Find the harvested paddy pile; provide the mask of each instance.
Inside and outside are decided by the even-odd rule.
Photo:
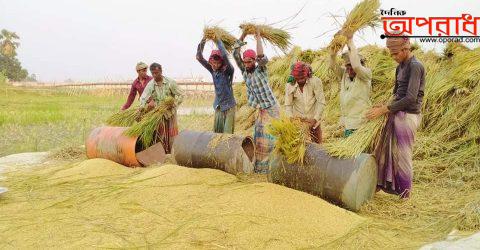
[[[231,175],[214,169],[191,169],[173,165],[148,168],[127,168],[107,160],[94,159],[71,165],[46,167],[9,173],[4,184],[11,190],[0,198],[0,232],[0,247],[33,248],[118,248],[126,247],[189,248],[304,248],[324,245],[348,234],[364,224],[365,220],[357,215],[332,205],[314,196],[269,183],[246,183]]]

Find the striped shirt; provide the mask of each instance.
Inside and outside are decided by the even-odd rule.
[[[277,105],[277,101],[269,84],[269,80],[266,64],[268,63],[268,59],[266,56],[260,57],[256,59],[257,64],[255,68],[252,72],[248,72],[245,67],[242,60],[240,55],[241,41],[237,40],[235,45],[235,49],[233,55],[236,62],[242,73],[243,78],[246,83],[247,89],[248,105],[254,108],[267,109]]]

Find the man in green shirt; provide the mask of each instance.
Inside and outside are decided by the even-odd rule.
[[[365,116],[366,113],[372,105],[370,98],[372,89],[371,85],[372,75],[372,71],[365,66],[364,59],[359,53],[353,42],[353,34],[347,35],[348,40],[347,44],[349,50],[341,56],[344,60],[344,67],[340,66],[336,61],[336,54],[331,53],[330,64],[331,68],[337,76],[341,79],[340,84],[340,100],[341,122],[344,127],[344,136],[348,137],[366,121]]]
[[[157,106],[168,97],[173,97],[175,100],[175,107],[178,107],[182,103],[184,96],[183,92],[179,88],[175,81],[173,79],[163,76],[161,64],[153,63],[150,66],[150,70],[153,77],[153,80],[148,83],[143,92],[140,98],[140,109],[144,110],[150,98],[151,98]],[[173,116],[159,127],[157,131],[157,141],[161,141],[166,153],[170,153],[173,142],[173,137],[178,135],[178,126],[176,116],[176,109]]]

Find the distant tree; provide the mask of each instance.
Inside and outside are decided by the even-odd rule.
[[[17,41],[21,38],[14,32],[11,32],[7,30],[3,29],[0,32],[0,71],[5,72],[6,77],[10,80],[17,81],[22,81],[26,79],[28,75],[28,71],[22,68],[21,64],[16,57],[17,55],[16,50],[21,44]]]
[[[11,58],[1,55],[0,56],[0,71],[3,71],[8,79],[14,81],[23,81],[28,75],[28,74],[27,70],[26,70],[21,67],[21,63],[19,62],[17,58]]]
[[[19,42],[16,41],[20,39],[19,37],[15,32],[11,32],[7,30],[3,29],[2,29],[0,33],[0,51],[3,56],[10,57],[14,57],[18,54],[16,54],[16,49],[20,46]]]
[[[26,77],[26,78],[25,80],[29,82],[37,82],[36,75],[37,74],[31,74],[30,76]]]

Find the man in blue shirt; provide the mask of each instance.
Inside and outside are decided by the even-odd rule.
[[[234,72],[234,69],[228,58],[227,52],[222,41],[217,39],[216,44],[219,49],[212,51],[208,61],[203,58],[203,52],[206,40],[202,39],[198,46],[196,58],[212,75],[215,91],[215,98],[213,106],[215,111],[214,130],[215,133],[229,133],[233,134],[234,130],[235,116],[235,107],[236,103],[234,98],[232,84]]]

